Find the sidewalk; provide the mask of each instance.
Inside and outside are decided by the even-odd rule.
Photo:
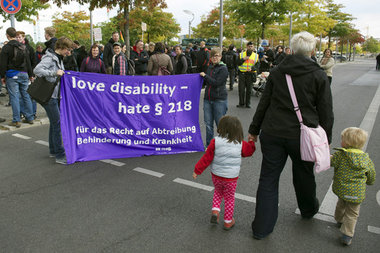
[[[4,118],[7,121],[0,123],[0,134],[12,131],[19,129],[37,126],[44,124],[48,124],[49,122],[45,111],[41,105],[37,103],[37,117],[35,120],[33,125],[22,123],[20,124],[22,124],[20,128],[13,127],[8,125],[12,120],[12,110],[11,106],[7,106],[8,102],[9,102],[9,98],[8,94],[7,94],[5,88],[3,88],[1,92],[6,95],[8,96],[2,97],[0,97],[0,118]]]

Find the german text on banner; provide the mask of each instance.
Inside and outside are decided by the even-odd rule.
[[[204,149],[199,124],[199,102],[202,79],[198,74],[175,75],[169,76],[120,76],[88,73],[66,72],[61,81],[61,94],[62,98],[60,107],[61,125],[62,136],[68,164],[78,161],[84,161],[133,157],[148,155],[156,155],[203,151]]]

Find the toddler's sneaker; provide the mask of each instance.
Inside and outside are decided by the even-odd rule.
[[[347,246],[351,245],[352,241],[352,237],[348,236],[343,234],[341,238],[341,242],[345,245]]]
[[[212,210],[212,214],[211,216],[210,223],[215,224],[219,224],[219,214],[220,212],[216,210]]]
[[[235,221],[233,217],[232,219],[233,220],[229,223],[224,222],[224,228],[225,230],[229,230],[235,225]]]

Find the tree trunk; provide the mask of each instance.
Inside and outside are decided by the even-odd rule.
[[[265,23],[262,23],[262,30],[261,39],[265,39]]]
[[[126,52],[126,56],[129,60],[130,56],[130,43],[129,26],[129,9],[130,3],[131,2],[127,1],[124,6],[124,15],[125,23],[124,27],[125,39],[126,48],[127,48]]]

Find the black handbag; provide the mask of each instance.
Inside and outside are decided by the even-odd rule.
[[[37,77],[31,84],[28,88],[27,91],[31,97],[33,99],[42,105],[48,103],[51,98],[52,95],[57,84],[60,79],[59,80],[58,78],[56,82],[51,82],[47,81],[45,77]]]

